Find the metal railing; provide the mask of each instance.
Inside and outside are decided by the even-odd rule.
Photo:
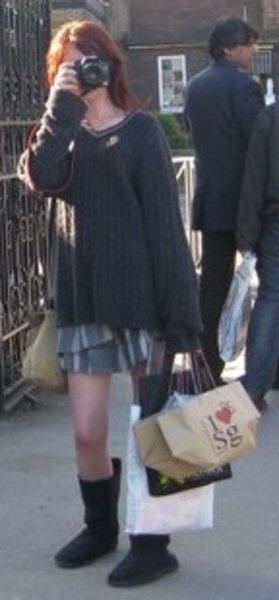
[[[30,312],[38,310],[42,303],[45,295],[47,248],[47,232],[45,203],[39,199],[34,200],[18,182],[15,176],[0,181],[1,212],[0,227],[0,332],[2,353],[0,355],[1,366],[2,408],[4,402],[17,388],[21,383],[21,370],[22,358],[25,347],[29,316]]]
[[[39,305],[44,294],[45,277],[44,266],[46,261],[47,245],[45,207],[40,200],[35,201],[18,182],[16,170],[19,157],[27,143],[28,132],[41,114],[44,101],[44,75],[43,62],[50,35],[50,0],[7,0],[0,3],[0,183],[0,413],[3,409],[7,399],[21,384],[21,366],[28,324],[28,312]]]
[[[195,184],[195,160],[193,156],[184,156],[180,157],[173,157],[173,161],[179,192],[180,205],[184,226],[191,249],[192,255],[196,266],[199,265],[201,253],[200,234],[191,229],[191,223],[192,203]]]

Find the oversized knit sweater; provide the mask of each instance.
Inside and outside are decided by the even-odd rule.
[[[87,127],[84,119],[86,106],[83,100],[66,91],[58,91],[50,96],[45,113],[32,137],[30,145],[21,158],[19,168],[19,177],[33,188],[53,197],[55,231],[56,267],[55,301],[59,326],[92,323],[105,323],[111,327],[142,328],[161,331],[165,335],[169,351],[187,351],[199,346],[198,335],[201,329],[198,302],[196,277],[180,214],[177,187],[168,146],[163,131],[152,115],[140,109],[128,114],[120,124],[99,133]]]

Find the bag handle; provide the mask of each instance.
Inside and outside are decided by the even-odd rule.
[[[204,354],[202,350],[198,350],[190,353],[190,357],[193,375],[196,383],[196,393],[200,393],[204,392],[204,388],[210,389],[216,387],[216,383],[210,370],[209,366],[207,362]]]
[[[182,353],[184,371],[173,372],[173,366],[176,354],[171,354],[166,352],[166,347],[164,339],[158,339],[153,340],[148,358],[146,374],[142,379],[142,387],[145,379],[153,380],[152,392],[148,409],[148,414],[153,414],[161,411],[166,402],[169,395],[176,389],[183,393],[189,393],[189,383],[192,384],[192,393],[198,394],[203,392],[207,389],[213,389],[216,385],[205,358],[203,352],[200,350],[187,353]],[[141,417],[148,416],[143,410]],[[189,363],[189,375],[186,367]]]

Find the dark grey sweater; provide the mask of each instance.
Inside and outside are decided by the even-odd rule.
[[[198,335],[201,329],[198,303],[196,277],[179,210],[177,186],[165,137],[157,121],[149,113],[139,110],[131,113],[119,125],[100,133],[90,130],[83,121],[86,107],[81,99],[64,90],[53,95],[27,150],[22,157],[19,166],[19,177],[32,188],[43,190],[46,195],[54,197],[57,277],[55,298],[59,325],[98,323],[105,323],[112,327],[142,328],[161,330],[167,339],[169,351],[189,350],[199,346]]]

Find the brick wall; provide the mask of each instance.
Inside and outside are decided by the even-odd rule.
[[[272,31],[275,29],[279,30],[279,4],[278,0],[263,0],[263,20],[264,28],[268,31]]]
[[[115,38],[125,43],[130,33],[131,24],[130,19],[130,0],[113,0],[110,9],[109,13],[110,17],[110,27],[111,31]]]
[[[217,20],[229,16],[237,16],[245,19],[260,32],[260,41],[270,47],[273,51],[273,75],[275,83],[275,91],[279,94],[279,71],[278,67],[279,59],[279,0],[200,0],[196,2],[190,0],[157,0],[153,3],[148,0],[129,0],[130,10],[130,27],[127,39],[127,55],[130,73],[136,91],[153,106],[157,106],[158,98],[158,76],[157,59],[158,55],[184,54],[187,60],[187,79],[207,65],[209,61],[207,48],[209,33]]]
[[[51,23],[52,33],[56,30],[64,23],[69,21],[80,20],[90,20],[94,18],[91,13],[90,13],[85,9],[74,9],[68,8],[70,9],[53,9],[51,13]]]
[[[128,67],[135,91],[152,107],[156,107],[158,103],[158,80],[157,57],[161,55],[174,54],[185,54],[187,63],[187,77],[189,78],[208,64],[209,59],[207,47],[209,33],[217,20],[227,16],[247,17],[248,21],[259,31],[262,41],[266,43],[274,42],[279,33],[279,0],[196,0],[153,0],[112,0],[111,5],[105,12],[113,35],[122,43],[126,53]],[[94,14],[83,7],[89,6],[88,2],[80,0],[81,8],[72,8],[79,4],[76,0],[68,0],[69,9],[57,9],[52,11],[53,30],[63,22],[73,19],[95,19]],[[273,58],[275,89],[279,93],[279,43],[273,43]]]
[[[131,28],[130,41],[134,44],[148,44],[165,43],[204,44],[213,25],[221,17],[233,16],[244,17],[244,2],[240,0],[199,0],[195,2],[191,0],[157,0],[153,3],[148,0],[130,0],[131,20]],[[249,21],[257,28],[262,28],[262,0],[246,0],[245,5]]]
[[[202,48],[198,48],[192,49],[172,46],[167,52],[159,49],[152,48],[143,50],[138,49],[130,50],[126,53],[127,67],[134,91],[147,108],[154,108],[158,107],[158,67],[157,60],[159,56],[166,55],[185,55],[186,59],[187,75],[187,79],[202,69],[208,64],[209,60],[208,54],[206,50]]]
[[[97,0],[69,0],[64,0],[64,3],[59,0],[53,0],[51,16],[52,26],[52,31],[55,31],[62,24],[68,21],[75,20],[98,20],[108,25],[112,33],[116,39],[121,40],[126,39],[130,28],[129,11],[129,0],[112,0],[111,5],[104,6]],[[63,4],[67,7],[62,8]]]

